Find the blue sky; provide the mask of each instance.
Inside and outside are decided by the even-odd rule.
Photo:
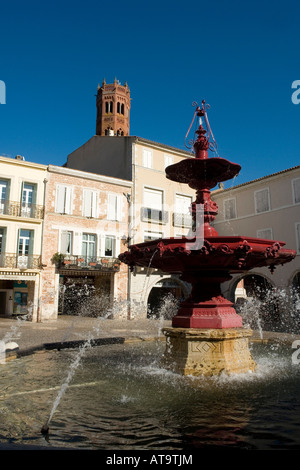
[[[126,80],[131,90],[131,134],[184,149],[184,139],[193,116],[192,102],[205,100],[210,104],[209,119],[218,147],[218,155],[240,164],[243,168],[234,185],[297,165],[300,161],[300,106],[292,103],[292,82],[300,79],[300,1],[237,1],[233,0],[197,1],[108,1],[18,1],[12,0],[1,4],[0,53],[0,79],[6,83],[6,104],[0,104],[0,154],[13,157],[19,153],[32,162],[60,165],[64,164],[68,154],[88,140],[95,132],[96,111],[95,100],[97,86],[104,78],[111,83],[116,76],[123,84]]]

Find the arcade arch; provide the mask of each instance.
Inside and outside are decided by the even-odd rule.
[[[163,316],[167,319],[169,319],[176,313],[177,307],[180,301],[187,297],[188,293],[187,287],[179,279],[170,277],[162,279],[155,283],[152,287],[149,294],[147,304],[147,317],[158,317]]]

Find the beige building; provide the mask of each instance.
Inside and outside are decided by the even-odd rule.
[[[285,248],[297,250],[297,257],[291,262],[276,268],[273,274],[266,268],[258,268],[242,275],[235,275],[232,280],[223,286],[225,295],[233,301],[252,296],[255,288],[261,289],[262,294],[266,299],[268,288],[287,292],[300,287],[300,165],[265,177],[224,190],[217,190],[212,193],[212,199],[218,204],[219,212],[214,224],[219,235],[238,235],[276,240],[286,242]]]
[[[15,159],[0,157],[0,281],[0,315],[26,315],[29,320],[38,321],[40,314],[40,306],[39,302],[41,282],[40,281],[43,271],[41,255],[44,224],[45,187],[47,174],[47,166],[27,162],[18,155]]]

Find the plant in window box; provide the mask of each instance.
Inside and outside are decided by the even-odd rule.
[[[65,255],[61,253],[58,253],[58,252],[53,255],[51,260],[53,264],[59,265],[64,261]]]

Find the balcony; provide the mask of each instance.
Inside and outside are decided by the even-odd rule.
[[[41,269],[41,255],[19,255],[11,253],[0,253],[0,268],[17,269],[23,270],[30,269]]]
[[[168,223],[168,212],[162,210],[149,208],[147,207],[142,207],[141,210],[141,220],[144,221],[148,221],[148,222],[164,224]]]
[[[176,227],[180,227],[191,228],[193,224],[193,220],[191,214],[181,213],[173,213],[173,226]]]
[[[26,204],[18,202],[6,200],[0,200],[0,215],[6,215],[14,217],[20,217],[27,218],[40,219],[44,218],[44,206],[33,204]]]
[[[103,257],[88,257],[72,255],[61,255],[61,258],[58,263],[58,268],[61,270],[87,270],[91,271],[114,272],[118,272],[120,269],[120,262],[117,258]]]

